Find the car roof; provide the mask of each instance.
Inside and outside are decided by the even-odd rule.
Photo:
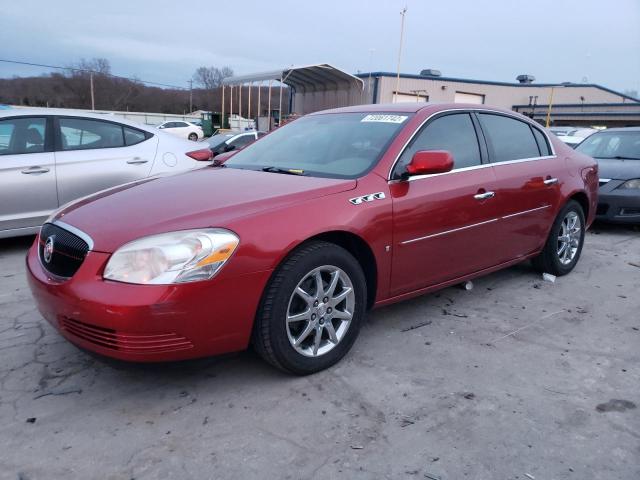
[[[151,126],[132,121],[110,113],[93,112],[71,109],[36,107],[9,107],[0,109],[0,118],[15,116],[34,115],[49,115],[68,116],[106,120],[116,122],[125,125],[155,133],[155,129]]]
[[[376,113],[382,112],[389,113],[416,113],[423,110],[429,110],[435,113],[439,111],[455,109],[456,110],[464,109],[493,111],[512,115],[525,117],[513,111],[487,105],[459,103],[404,102],[399,103],[371,104],[361,105],[331,109],[313,113],[310,115],[321,114],[348,113],[365,113],[369,112]]]

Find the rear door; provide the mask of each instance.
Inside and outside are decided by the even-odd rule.
[[[56,158],[58,197],[61,205],[77,198],[114,186],[148,177],[157,151],[157,137],[147,132],[111,121],[78,117],[56,117]]]
[[[501,246],[499,252],[502,261],[509,261],[528,254],[538,249],[545,241],[561,198],[560,186],[564,173],[564,162],[559,162],[553,154],[546,135],[539,129],[516,117],[490,112],[477,112],[477,116],[487,143],[489,158],[495,172],[496,180],[496,197],[500,215],[499,234]]]
[[[497,218],[494,195],[495,179],[492,167],[483,163],[484,145],[479,141],[478,128],[469,112],[457,112],[440,115],[429,121],[414,138],[402,154],[394,169],[390,190],[393,201],[394,223],[394,238],[391,294],[396,295],[439,284],[492,266],[497,263],[495,234]],[[454,169],[449,173],[411,177],[408,181],[400,179],[414,153],[421,150],[446,150],[452,153],[454,160]]]
[[[51,211],[58,207],[56,188],[55,161],[53,150],[52,121],[51,117],[41,116],[15,117],[0,119],[0,230],[15,229],[38,226],[47,218]]]

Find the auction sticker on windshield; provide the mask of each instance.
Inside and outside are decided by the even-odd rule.
[[[399,124],[405,121],[409,116],[398,115],[384,114],[371,114],[364,117],[360,122],[373,122],[394,123]]]

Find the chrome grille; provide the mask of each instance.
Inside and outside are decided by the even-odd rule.
[[[74,234],[54,224],[47,223],[42,226],[39,236],[39,255],[41,263],[45,269],[54,275],[66,278],[72,277],[77,271],[83,262],[89,250],[89,246],[86,241]]]

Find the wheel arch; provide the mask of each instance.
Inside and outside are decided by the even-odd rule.
[[[367,291],[367,309],[371,309],[375,302],[378,284],[378,268],[375,256],[369,244],[360,236],[354,233],[342,230],[333,230],[314,235],[295,245],[285,256],[285,258],[293,251],[306,244],[313,241],[323,241],[337,245],[343,248],[353,255],[360,265],[365,276]]]
[[[579,203],[583,210],[585,220],[589,219],[589,199],[587,195],[584,191],[578,191],[573,193],[569,196],[567,200],[574,200]]]

